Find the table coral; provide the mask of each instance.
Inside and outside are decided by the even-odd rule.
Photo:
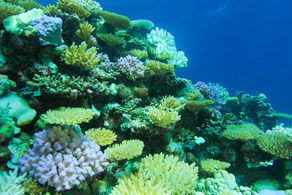
[[[47,123],[50,124],[70,125],[72,125],[79,124],[84,122],[88,122],[92,119],[95,114],[91,109],[77,108],[65,107],[61,107],[61,108],[54,110],[50,110],[45,113],[41,115],[41,119]]]
[[[223,170],[228,168],[230,167],[230,163],[225,162],[213,159],[205,159],[200,162],[200,164],[201,170],[210,174],[213,174],[219,171],[219,170]]]
[[[105,44],[111,47],[118,46],[116,45],[121,45],[125,44],[125,42],[124,38],[118,37],[112,34],[106,34],[100,33],[99,35],[98,33],[98,38],[102,40]]]
[[[125,16],[110,12],[104,11],[99,11],[98,14],[108,23],[117,28],[124,29],[130,29],[131,27],[132,26],[129,18]]]
[[[90,139],[100,146],[104,146],[112,144],[117,139],[117,135],[112,131],[108,130],[104,128],[94,128],[87,130],[85,133],[86,136],[90,137]]]
[[[52,187],[56,188],[56,191],[67,190],[77,185],[78,185],[88,177],[91,177],[104,171],[104,168],[109,164],[105,161],[108,157],[100,151],[100,147],[88,138],[85,137],[81,134],[79,134],[72,129],[63,129],[60,127],[52,127],[54,128],[41,131],[34,134],[35,138],[32,149],[28,149],[28,154],[25,154],[19,161],[20,168],[22,172],[27,172],[29,176],[35,178],[40,183],[44,185],[47,184]]]
[[[255,125],[251,123],[242,123],[244,124],[236,125],[231,125],[227,126],[227,128],[221,135],[228,139],[235,140],[246,140],[255,139],[257,138],[261,135],[262,131]]]

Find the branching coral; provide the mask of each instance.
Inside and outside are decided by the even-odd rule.
[[[48,191],[48,187],[41,186],[41,185],[36,182],[38,181],[31,179],[33,178],[28,178],[30,179],[26,179],[22,184],[22,188],[24,188],[25,192],[29,193],[31,195],[37,195],[44,194]]]
[[[117,28],[124,29],[130,29],[131,27],[131,23],[129,18],[128,17],[117,14],[110,12],[103,11],[99,11],[98,14],[108,23]]]
[[[151,75],[164,75],[170,73],[174,71],[174,66],[170,64],[166,64],[158,61],[152,60],[148,60],[146,61],[146,65],[145,69],[146,73],[150,74]]]
[[[292,141],[291,137],[287,136],[287,134],[283,132],[274,130],[275,131],[268,131],[264,134],[259,137],[257,141],[257,145],[264,151],[269,153],[278,158],[287,159],[291,158],[292,156]]]
[[[90,14],[85,8],[78,4],[79,3],[73,0],[58,0],[57,4],[60,9],[66,12],[71,14],[74,13],[78,15],[81,19],[84,18],[86,18],[90,16]]]
[[[99,63],[100,63],[100,59],[97,55],[97,51],[96,47],[93,47],[89,49],[87,49],[87,45],[84,41],[80,44],[82,45],[76,46],[74,42],[72,45],[69,49],[67,47],[64,52],[63,54],[62,52],[61,58],[62,62],[63,60],[65,64],[76,67],[82,68],[86,68],[91,69],[96,68]]]
[[[21,183],[25,180],[26,174],[24,174],[20,176],[18,176],[18,170],[11,171],[11,169],[8,174],[6,172],[2,171],[0,173],[0,193],[4,195],[23,195],[25,191],[25,190],[21,185]]]
[[[246,140],[255,139],[259,137],[262,132],[261,131],[257,126],[251,123],[242,123],[244,124],[236,125],[231,125],[227,126],[227,128],[221,135],[228,139],[235,140]]]
[[[154,124],[157,126],[164,128],[168,128],[171,124],[174,124],[181,119],[181,118],[177,111],[171,109],[157,108],[153,106],[149,106],[147,111],[146,113]]]
[[[126,52],[125,52],[121,55],[131,55],[136,57],[140,60],[146,60],[149,56],[148,57],[148,52],[146,50],[142,50],[134,49],[133,50]]]
[[[32,0],[22,0],[18,1],[17,5],[21,6],[22,7],[27,11],[35,8],[42,9],[44,9],[44,7],[38,3]]]
[[[102,40],[105,44],[111,47],[113,47],[117,45],[123,45],[125,42],[126,41],[122,38],[116,36],[112,34],[98,34],[98,38]]]
[[[172,96],[164,96],[160,102],[160,107],[166,109],[168,109],[179,110],[182,106],[179,100]]]
[[[135,57],[128,55],[129,56],[119,58],[117,63],[117,67],[119,71],[120,72],[126,76],[129,80],[133,80],[133,81],[144,76],[144,67],[142,62],[140,61]]]
[[[82,41],[86,41],[95,29],[93,26],[86,21],[87,22],[81,23],[79,28],[76,32],[76,36]]]
[[[156,184],[153,180],[147,180],[141,175],[136,176],[133,174],[128,177],[125,176],[124,178],[119,180],[118,182],[119,184],[114,187],[111,193],[111,195],[126,195],[130,194],[141,195],[145,195],[149,194],[156,195],[171,195],[171,191],[167,188],[163,182],[159,182],[159,180]]]
[[[143,158],[138,171],[138,175],[142,175],[146,181],[151,180],[155,184],[164,183],[165,187],[171,190],[171,194],[190,194],[194,193],[194,184],[196,183],[197,177],[198,169],[195,165],[195,163],[190,164],[190,165],[184,162],[179,160],[179,158],[172,155],[165,155],[161,153],[159,154],[149,155]]]
[[[106,149],[105,152],[108,156],[110,161],[117,161],[125,159],[131,159],[141,155],[144,147],[144,145],[143,141],[139,140],[126,140],[119,144],[115,144]]]
[[[45,121],[46,123],[51,124],[69,125],[73,125],[78,124],[85,122],[89,122],[93,117],[96,114],[90,109],[78,108],[62,107],[61,108],[54,110],[50,110],[46,112],[47,113],[41,115],[41,119]]]
[[[63,129],[60,127],[55,127],[53,128],[35,133],[35,138],[32,149],[29,149],[28,154],[25,154],[19,161],[20,167],[22,172],[28,172],[29,177],[32,177],[42,184],[47,184],[52,187],[55,187],[57,191],[70,189],[74,186],[78,185],[88,177],[103,172],[108,163],[106,162],[107,156],[100,151],[100,147],[88,138],[85,137],[81,134],[79,134],[72,129]]]
[[[48,15],[52,16],[56,16],[58,8],[57,6],[49,4],[49,5],[44,8],[44,12]]]
[[[230,163],[225,162],[213,159],[205,159],[200,162],[200,166],[201,170],[210,174],[213,174],[219,171],[219,170],[223,170],[228,168],[230,167]]]
[[[112,144],[117,138],[117,135],[113,132],[109,130],[102,128],[94,128],[86,131],[85,134],[86,135],[97,144],[101,146],[104,146]]]
[[[13,4],[2,1],[0,1],[0,22],[3,22],[1,21],[9,16],[19,14],[25,12],[25,9],[20,6],[14,5]]]

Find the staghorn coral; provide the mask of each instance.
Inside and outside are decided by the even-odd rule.
[[[104,171],[104,168],[109,164],[105,161],[108,157],[100,151],[100,147],[88,138],[76,132],[72,129],[63,129],[60,127],[54,127],[51,129],[44,130],[34,134],[35,138],[32,149],[29,149],[28,154],[25,154],[19,161],[20,168],[22,172],[27,172],[29,176],[34,178],[41,184],[47,184],[52,187],[56,187],[56,191],[67,190],[77,185],[78,185],[88,177],[91,177]]]
[[[164,128],[168,128],[171,124],[174,124],[181,119],[181,118],[177,111],[171,109],[157,108],[153,106],[149,106],[146,113],[154,124],[157,126]]]
[[[165,96],[161,99],[159,107],[160,106],[161,108],[168,109],[179,110],[182,106],[179,100],[172,96]]]
[[[125,159],[131,159],[141,155],[144,147],[144,145],[143,141],[139,140],[126,140],[119,144],[115,144],[109,147],[105,150],[105,152],[108,156],[110,161],[117,161]]]
[[[121,45],[125,44],[125,42],[124,38],[121,38],[116,36],[112,34],[98,34],[98,38],[102,40],[105,44],[111,47],[118,46],[116,45]]]
[[[164,75],[170,73],[174,71],[174,66],[170,64],[166,64],[158,61],[152,60],[147,60],[146,63],[145,72],[151,75]]]
[[[275,130],[269,130],[263,134],[259,137],[257,141],[257,145],[264,151],[269,153],[278,158],[286,159],[290,159],[292,156],[292,140],[290,136],[289,136],[284,132],[279,131]]]
[[[101,146],[104,146],[112,144],[117,139],[117,135],[113,132],[104,128],[94,128],[87,130],[85,133],[86,136],[90,137],[90,139],[94,141],[97,144]]]
[[[0,1],[0,23],[1,23],[3,19],[7,18],[9,16],[19,14],[25,12],[25,9],[20,6],[11,4],[11,3],[6,2],[2,1]]]
[[[38,3],[32,0],[21,0],[17,2],[17,6],[18,5],[22,7],[27,11],[35,8],[40,9],[44,9],[44,7]]]
[[[130,80],[134,81],[139,78],[142,78],[144,75],[144,67],[142,62],[140,61],[135,57],[128,55],[125,57],[120,57],[118,60],[117,65],[117,69],[123,74]]]
[[[124,29],[130,29],[132,26],[129,18],[125,16],[110,12],[103,11],[99,11],[98,14],[108,23],[117,28]]]
[[[213,159],[205,159],[200,162],[200,166],[201,170],[208,173],[209,174],[213,174],[221,170],[222,170],[226,169],[230,167],[230,163],[225,162]]]
[[[146,180],[142,175],[138,175],[136,176],[132,173],[129,177],[125,176],[121,179],[118,181],[118,185],[114,186],[113,191],[112,189],[111,195],[126,195],[130,194],[141,195],[145,195],[149,194],[156,195],[171,195],[171,191],[167,188],[163,182],[159,182],[158,180],[157,184],[154,180]]]
[[[261,130],[255,125],[251,123],[242,123],[244,124],[236,125],[228,125],[226,130],[222,132],[222,134],[221,135],[226,138],[232,140],[246,140],[255,139],[259,137],[261,133]]]
[[[73,66],[75,67],[92,69],[96,68],[99,63],[100,63],[100,59],[97,55],[97,51],[96,47],[93,47],[89,49],[87,49],[87,45],[84,41],[80,44],[82,45],[76,46],[74,42],[69,48],[65,48],[65,50],[62,54],[61,56],[61,60],[67,65]]]
[[[171,194],[190,194],[194,193],[194,184],[196,183],[197,177],[198,169],[195,165],[195,163],[190,164],[190,165],[184,162],[179,160],[179,158],[172,155],[166,155],[161,153],[159,154],[149,155],[143,158],[142,160],[137,174],[142,176],[146,180],[144,181],[152,180],[153,184],[163,183],[165,187],[171,190]]]
[[[200,110],[213,104],[215,102],[211,100],[204,100],[200,101],[192,100],[184,100],[182,103],[186,105],[184,107],[188,110],[194,113],[195,114],[197,114]]]
[[[61,107],[61,108],[54,110],[50,110],[46,112],[47,113],[41,115],[41,119],[47,123],[50,124],[68,125],[72,125],[79,124],[85,122],[89,122],[93,117],[96,114],[91,109],[77,108],[65,107]]]
[[[95,29],[93,26],[86,21],[86,22],[80,24],[79,28],[76,32],[76,36],[82,41],[86,41],[90,36]]]
[[[28,86],[39,89],[43,95],[52,95],[67,98],[71,98],[75,99],[80,96],[85,96],[91,94],[109,94],[106,82],[101,83],[95,76],[91,77],[79,77],[81,76],[76,77],[72,76],[73,77],[63,75],[59,74],[50,76],[42,76],[35,74],[32,80],[27,82]],[[99,71],[100,74],[103,71]]]
[[[21,183],[25,180],[26,174],[22,174],[21,176],[18,176],[18,171],[17,169],[13,171],[10,170],[8,174],[4,171],[1,171],[0,174],[0,194],[7,195],[23,195],[25,191],[25,190],[21,185]]]
[[[75,13],[76,14],[82,19],[82,18],[86,18],[90,16],[90,12],[88,12],[85,8],[78,4],[78,2],[73,0],[58,0],[57,4],[59,8],[63,11],[68,13],[71,14]]]
[[[56,16],[58,8],[57,6],[49,4],[50,5],[47,5],[44,9],[44,13],[51,16]]]

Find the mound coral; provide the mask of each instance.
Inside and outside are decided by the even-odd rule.
[[[174,71],[174,66],[170,64],[166,64],[158,61],[152,60],[147,60],[146,63],[145,71],[149,74],[152,75],[164,75],[170,73]]]
[[[114,187],[111,193],[111,195],[129,195],[127,194],[144,195],[149,194],[156,195],[154,194],[161,195],[171,195],[171,191],[167,188],[165,187],[164,183],[160,182],[155,183],[153,180],[145,180],[142,175],[135,176],[134,174],[133,174],[128,177],[126,177],[118,181],[119,184]]]
[[[46,123],[51,124],[68,125],[72,125],[79,124],[84,122],[88,122],[92,119],[95,114],[91,109],[77,108],[65,107],[61,107],[61,108],[54,110],[50,110],[46,112],[47,113],[41,115],[41,119],[45,121]]]
[[[93,26],[86,21],[86,22],[80,24],[79,28],[76,32],[76,36],[82,41],[86,41],[95,29]]]
[[[113,132],[109,130],[102,128],[96,128],[98,129],[93,128],[86,131],[85,134],[86,135],[97,144],[100,146],[104,146],[112,144],[117,139],[117,135]]]
[[[108,164],[105,160],[107,159],[107,156],[100,151],[100,147],[88,138],[85,137],[81,134],[76,133],[73,129],[63,129],[60,127],[53,127],[52,129],[44,130],[34,134],[35,138],[32,149],[28,149],[28,154],[25,154],[19,161],[20,168],[22,172],[27,172],[29,176],[34,178],[41,184],[47,184],[52,187],[55,187],[57,191],[70,189],[74,186],[78,185],[88,177],[101,173]]]
[[[200,166],[201,170],[210,174],[213,174],[221,170],[222,170],[226,169],[230,167],[230,163],[225,162],[213,159],[205,159],[200,162]]]
[[[290,136],[287,136],[287,134],[283,132],[279,131],[267,131],[267,132],[260,136],[257,141],[257,145],[264,151],[269,153],[278,158],[286,159],[290,159],[292,156],[292,140]]]
[[[142,62],[140,61],[135,57],[128,55],[126,57],[122,57],[118,59],[117,66],[118,70],[128,78],[128,79],[133,81],[144,76],[144,67]]]
[[[147,111],[146,113],[154,124],[157,126],[164,128],[168,128],[171,124],[174,124],[181,119],[181,118],[177,111],[171,109],[157,108],[153,106],[149,106]]]
[[[257,126],[251,123],[242,123],[244,124],[236,125],[229,125],[225,131],[223,131],[221,135],[228,139],[233,140],[246,140],[255,139],[259,137],[262,132],[261,131]]]
[[[87,49],[87,45],[84,41],[80,44],[82,45],[76,46],[74,42],[69,48],[65,48],[65,50],[62,54],[61,56],[61,60],[67,65],[73,66],[75,67],[92,69],[98,67],[96,66],[100,63],[100,59],[97,55],[97,51],[96,47],[93,47],[89,49]]]
[[[130,29],[131,27],[131,23],[129,18],[128,17],[117,14],[110,12],[103,11],[99,11],[98,14],[108,23],[117,28],[124,29]]]
[[[139,140],[126,140],[119,144],[115,144],[109,147],[105,150],[105,152],[108,156],[110,161],[117,161],[125,159],[131,159],[141,155],[144,147],[144,145],[143,141]]]
[[[151,180],[155,184],[163,183],[165,187],[171,190],[171,194],[190,194],[194,193],[194,184],[196,183],[197,177],[198,169],[195,165],[195,163],[190,164],[190,165],[184,162],[179,160],[179,158],[172,155],[165,155],[161,153],[159,154],[149,155],[142,159],[138,172],[138,175],[142,175],[145,182]]]
[[[98,38],[102,40],[105,44],[111,47],[113,47],[117,45],[121,45],[125,44],[125,40],[122,38],[116,36],[112,34],[98,34]]]

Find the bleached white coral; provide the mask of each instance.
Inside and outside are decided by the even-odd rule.
[[[108,157],[100,151],[100,147],[88,138],[78,133],[71,129],[63,129],[60,127],[53,127],[52,129],[44,130],[35,134],[35,140],[33,144],[33,148],[28,150],[28,154],[25,154],[19,161],[21,172],[27,172],[30,177],[34,177],[39,183],[48,185],[56,188],[56,191],[67,190],[72,188],[73,186],[78,185],[88,177],[100,173],[104,171],[104,167],[109,164],[105,161]]]

